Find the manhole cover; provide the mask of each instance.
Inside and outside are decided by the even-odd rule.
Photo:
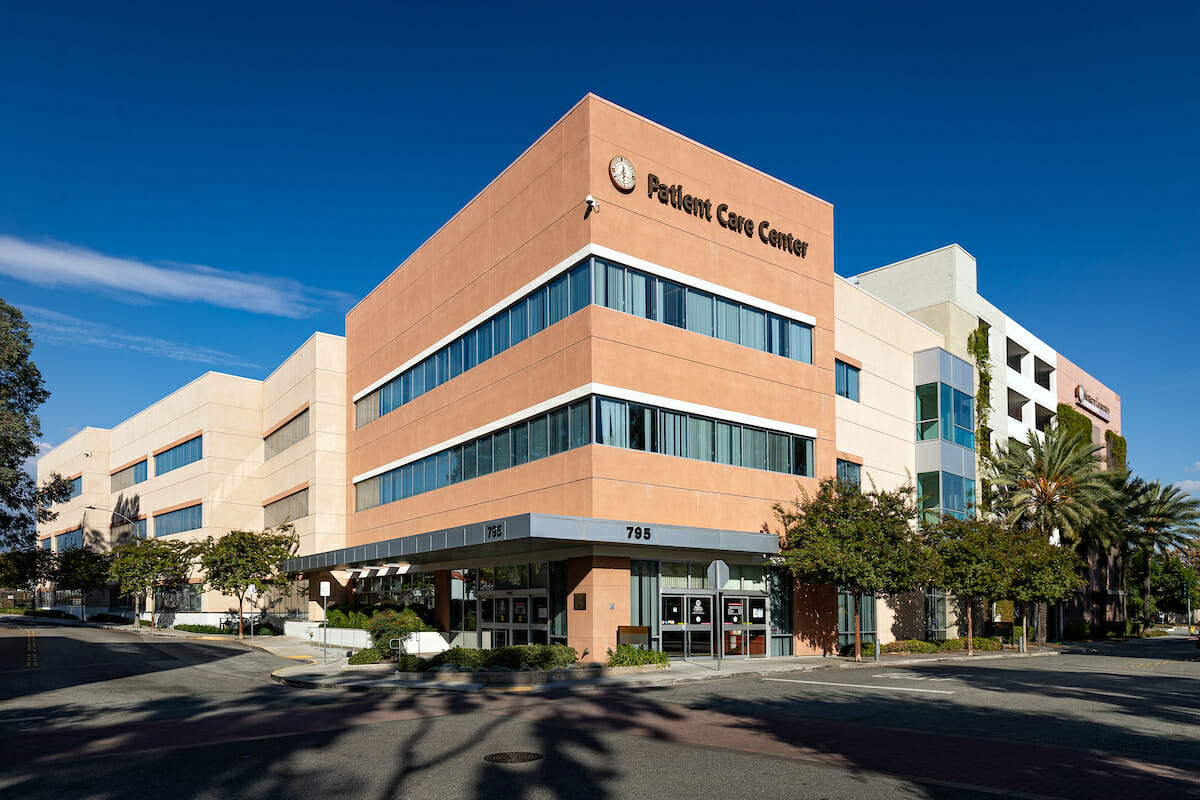
[[[535,761],[543,758],[542,754],[530,752],[504,752],[486,755],[483,760],[493,763],[522,763]]]

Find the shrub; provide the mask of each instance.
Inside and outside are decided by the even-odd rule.
[[[450,664],[460,669],[469,669],[474,670],[487,668],[488,664],[486,654],[491,651],[478,650],[459,647],[455,647],[433,656],[429,661],[430,666],[441,666],[445,664]]]
[[[973,640],[973,646],[975,650],[992,651],[998,651],[1004,649],[1000,639],[995,637],[975,637]]]
[[[616,651],[608,650],[608,666],[613,667],[639,666],[657,664],[664,665],[669,664],[670,658],[665,652],[650,649],[636,648],[628,644],[618,644]]]
[[[390,640],[394,638],[401,640],[401,648],[405,637],[414,632],[428,630],[428,626],[411,610],[406,608],[399,611],[391,610],[382,611],[370,618],[366,628],[378,648],[385,651],[390,649]]]
[[[963,650],[967,649],[967,644],[965,640],[960,638],[948,638],[948,639],[938,642],[936,646],[938,652],[955,651]],[[979,640],[975,639],[976,643]]]
[[[490,650],[479,650],[456,647],[433,656],[428,661],[428,667],[434,667],[450,664],[460,669],[475,670],[486,670],[496,666],[516,670],[524,666],[540,670],[546,670],[568,666],[576,662],[578,656],[574,648],[560,645],[524,645],[507,647]]]
[[[401,672],[423,672],[427,670],[432,666],[430,660],[421,658],[413,655],[403,655],[398,658],[397,670]]]
[[[864,658],[869,657],[873,658],[875,654],[875,643],[865,641],[861,643],[861,654]],[[846,657],[853,657],[854,653],[854,643],[852,642],[840,648],[839,655]],[[885,644],[883,652],[887,652]]]
[[[382,660],[382,656],[379,650],[373,647],[369,647],[361,650],[350,656],[348,663],[353,665],[364,664],[377,664]]]
[[[939,643],[914,639],[905,641],[907,647],[907,651],[913,653],[933,653],[938,652],[940,648]]]
[[[349,619],[345,611],[337,607],[326,610],[325,619],[325,623],[326,627],[335,628],[347,628],[351,627]]]

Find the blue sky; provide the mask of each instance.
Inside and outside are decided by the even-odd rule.
[[[315,330],[344,333],[343,314],[589,90],[834,203],[837,271],[845,276],[957,241],[978,259],[980,293],[1121,395],[1131,463],[1140,473],[1200,492],[1200,435],[1195,417],[1200,387],[1195,334],[1200,122],[1200,7],[1193,3],[971,4],[673,4],[669,14],[642,3],[444,5],[419,11],[399,3],[2,4],[0,14],[0,295],[34,321],[37,362],[53,395],[41,411],[45,442],[56,445],[84,425],[110,426],[209,369],[262,378]]]

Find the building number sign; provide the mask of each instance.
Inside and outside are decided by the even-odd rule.
[[[504,535],[504,524],[502,523],[490,524],[486,526],[486,539],[487,541],[502,539]]]
[[[652,530],[650,527],[632,526],[626,526],[627,530],[627,539],[635,540],[650,541]]]

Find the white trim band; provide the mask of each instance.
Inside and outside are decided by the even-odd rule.
[[[496,314],[573,267],[588,256],[596,256],[614,261],[635,269],[765,311],[815,327],[817,321],[814,316],[785,307],[776,303],[690,276],[619,251],[593,243],[589,243],[568,257],[489,308],[353,395],[353,403],[357,402]]]

